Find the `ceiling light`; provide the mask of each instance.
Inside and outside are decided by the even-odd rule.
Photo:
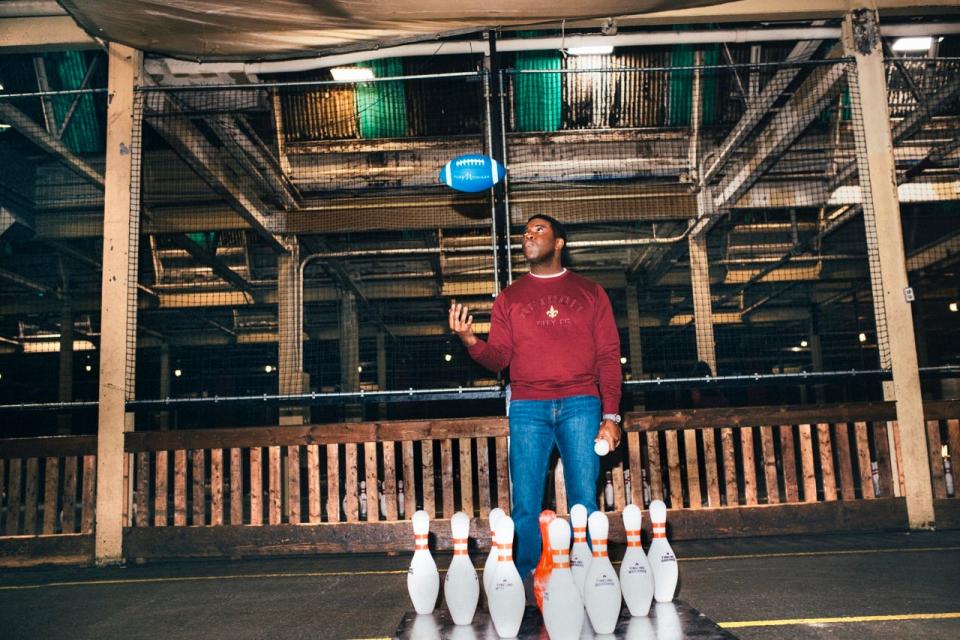
[[[88,364],[84,368],[86,372],[91,372],[92,370],[92,366]]]
[[[452,354],[448,353],[445,353],[444,356],[444,360],[447,362],[451,362],[453,357]]]
[[[800,347],[804,348],[808,347],[808,341],[806,340],[802,340],[800,343]]]
[[[267,373],[271,373],[274,369],[274,367],[273,366],[268,364],[264,366],[264,371]]]
[[[335,81],[344,82],[359,82],[373,80],[375,76],[372,68],[351,66],[352,67],[335,67],[330,69],[332,77]]]
[[[867,341],[867,337],[865,333],[861,332],[858,337],[859,341],[859,342],[864,343]]]
[[[957,312],[959,307],[957,302],[951,302],[948,307],[951,312]]]
[[[796,353],[802,351],[802,347],[796,346],[790,348],[791,351]]]
[[[930,49],[932,42],[932,37],[904,37],[896,40],[891,47],[893,51],[904,52],[909,52],[926,51]]]
[[[587,46],[571,47],[566,50],[569,55],[579,56],[582,55],[608,55],[612,54],[614,47],[611,45],[594,45],[592,46]]]
[[[358,373],[362,373],[363,370],[362,365],[359,365],[357,368]]]
[[[622,356],[621,355],[620,361],[621,365],[623,365],[627,364],[628,359],[626,357]]]
[[[182,370],[178,368],[173,371],[175,377],[181,377],[182,375]]]

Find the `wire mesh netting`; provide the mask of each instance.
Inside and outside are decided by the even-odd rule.
[[[325,72],[291,78],[245,78],[236,85],[147,87],[137,93],[142,130],[132,149],[141,206],[131,245],[139,261],[128,379],[134,402],[172,400],[170,407],[149,405],[137,427],[265,424],[286,416],[325,422],[362,417],[502,413],[502,399],[438,406],[426,400],[432,390],[489,388],[510,380],[476,366],[446,326],[450,302],[467,303],[484,333],[496,291],[526,272],[518,236],[529,216],[546,212],[568,225],[567,265],[607,288],[620,326],[624,377],[636,407],[661,408],[683,405],[703,377],[766,376],[781,386],[731,383],[717,402],[756,404],[879,397],[879,385],[852,374],[890,369],[874,238],[861,174],[863,126],[850,64],[834,42],[785,44],[619,49],[611,56],[569,56],[557,51],[504,54],[503,71],[490,74],[471,56],[367,62],[373,81],[335,82]],[[2,174],[0,405],[96,400],[100,322],[105,95],[101,89],[52,95],[35,91],[33,60],[18,84],[5,66],[4,87],[27,95],[0,99]],[[952,333],[956,306],[957,60],[947,58],[890,59],[887,74],[908,271],[914,290],[918,354],[923,366],[956,365],[960,352]],[[509,174],[503,192],[457,193],[437,179],[447,161],[467,153],[500,154]],[[57,72],[47,89],[75,91],[83,76],[106,83],[93,51],[85,59],[47,61]],[[815,387],[789,377],[807,372],[852,372],[848,378]],[[360,395],[410,391],[413,404]],[[311,397],[278,406],[269,399],[301,394]],[[509,240],[498,246],[497,222],[509,227]],[[221,398],[246,398],[247,404],[207,404]],[[60,355],[63,344],[73,344],[68,364]]]

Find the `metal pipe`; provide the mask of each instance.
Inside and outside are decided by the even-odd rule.
[[[687,44],[709,44],[814,40],[839,40],[840,27],[814,27],[771,28],[763,29],[737,28],[710,30],[670,31],[651,31],[635,33],[620,33],[611,36],[597,35],[576,35],[561,37],[533,38],[516,38],[497,41],[497,49],[502,52],[550,50],[585,46],[608,45],[619,47],[664,46]],[[169,58],[145,60],[146,73],[158,74],[243,73],[247,75],[293,73],[352,64],[370,60],[397,57],[476,54],[489,55],[488,42],[481,40],[452,42],[425,42],[315,58],[247,63],[225,62],[199,63]],[[886,37],[923,36],[947,35],[960,33],[960,22],[881,25],[881,34]]]

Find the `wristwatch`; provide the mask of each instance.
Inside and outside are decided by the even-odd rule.
[[[607,413],[602,415],[602,421],[606,421],[608,420],[613,422],[620,426],[622,418],[619,414]]]

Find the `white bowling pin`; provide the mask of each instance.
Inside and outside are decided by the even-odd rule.
[[[627,548],[621,564],[619,576],[624,600],[628,607],[632,616],[647,616],[654,594],[654,586],[653,575],[646,555],[643,551],[641,544],[641,509],[637,506],[632,504],[625,507],[622,514],[627,542]]]
[[[629,469],[625,469],[623,473],[624,473],[624,488],[626,496],[626,504],[633,504],[632,489],[632,484],[631,477]]]
[[[614,505],[614,489],[612,483],[612,475],[610,471],[606,471],[606,480],[604,490],[604,496],[605,508],[608,510],[612,509]]]
[[[583,601],[570,569],[569,555],[570,537],[570,526],[563,518],[557,518],[550,523],[548,530],[550,547],[553,555],[553,566],[543,596],[543,618],[549,637],[553,640],[575,640],[580,637],[584,614]]]
[[[593,547],[593,557],[587,572],[584,587],[584,601],[588,617],[596,634],[613,634],[619,616],[621,605],[621,589],[619,580],[607,554],[607,540],[609,525],[607,516],[603,512],[595,511],[589,516],[588,526]]]
[[[359,494],[358,498],[359,502],[359,517],[362,521],[367,519],[367,504],[366,481],[360,481],[359,486]]]
[[[489,597],[489,588],[493,580],[498,554],[495,536],[495,526],[497,521],[504,513],[503,509],[498,507],[491,510],[488,516],[491,543],[490,550],[485,563],[483,573],[483,580],[484,594]]]
[[[415,551],[408,572],[407,580],[408,592],[417,614],[429,614],[433,612],[439,591],[439,575],[437,567],[428,547],[429,527],[429,515],[423,510],[415,512],[412,520],[415,537]]]
[[[405,504],[404,485],[403,480],[398,480],[398,516],[401,520],[405,518]]]
[[[587,510],[582,504],[576,504],[570,510],[570,515],[573,532],[573,543],[570,552],[571,571],[582,596],[585,577],[592,558],[592,552],[587,543]]]
[[[456,512],[451,519],[451,531],[454,548],[454,554],[445,576],[444,585],[444,597],[447,608],[455,625],[468,625],[472,622],[479,598],[479,579],[467,551],[470,523],[470,519],[465,512]]]
[[[512,558],[512,549],[515,526],[512,518],[503,514],[497,521],[495,527],[495,536],[498,547],[498,559],[488,595],[488,605],[491,619],[497,632],[501,638],[513,638],[517,636],[522,621],[526,603],[523,584]]]
[[[678,566],[676,557],[667,539],[666,531],[667,508],[663,500],[655,500],[650,503],[649,512],[653,528],[653,537],[651,545],[648,551],[648,559],[653,573],[655,589],[654,596],[657,602],[663,603],[672,601],[676,590],[678,579]]]
[[[378,481],[378,488],[379,508],[380,516],[386,518],[386,514],[387,502],[382,481]]]

